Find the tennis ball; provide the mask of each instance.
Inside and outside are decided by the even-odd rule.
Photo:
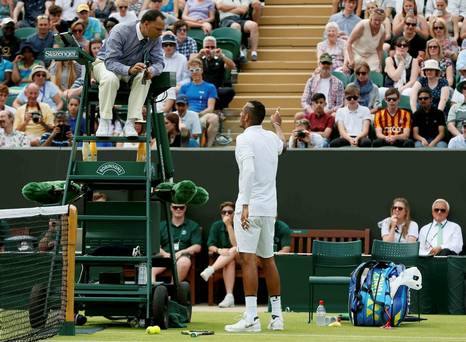
[[[337,321],[331,323],[327,326],[332,327],[341,327],[341,323]]]
[[[151,326],[147,327],[146,332],[146,333],[151,334],[160,334],[160,327],[156,325],[157,326]]]

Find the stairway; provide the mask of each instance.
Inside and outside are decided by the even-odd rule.
[[[259,60],[242,66],[242,70],[238,75],[238,81],[235,85],[236,96],[229,106],[223,132],[230,130],[233,139],[243,130],[239,127],[239,114],[243,105],[249,100],[256,99],[264,103],[269,115],[280,105],[283,122],[283,128],[288,137],[294,126],[293,121],[294,114],[301,110],[300,100],[307,80],[317,65],[316,58],[316,46],[322,39],[324,27],[331,13],[331,3],[327,0],[266,0],[260,24],[260,39],[258,52]],[[267,118],[264,123],[265,128],[271,129],[270,122]]]

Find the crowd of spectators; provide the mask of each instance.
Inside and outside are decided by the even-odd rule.
[[[305,85],[301,101],[303,111],[295,114],[295,128],[290,139],[290,148],[313,148],[351,146],[368,147],[372,146],[460,148],[456,143],[447,144],[451,140],[462,142],[466,113],[464,78],[466,74],[466,1],[427,0],[402,0],[344,0],[333,2],[333,12],[325,28],[324,40],[317,45],[318,66]],[[318,99],[323,98],[326,104],[324,112],[334,117],[335,125],[329,128],[328,144],[312,143],[312,134],[322,132],[322,126],[314,126],[312,120],[314,94]],[[303,127],[303,119],[309,121]]]

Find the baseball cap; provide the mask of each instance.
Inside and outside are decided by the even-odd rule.
[[[177,40],[176,36],[172,34],[166,34],[162,36],[162,44],[167,43],[176,44]]]
[[[462,93],[463,92],[463,88],[466,84],[466,79],[463,79],[458,83],[456,88],[459,93]]]
[[[9,17],[5,17],[7,18],[3,18],[0,25],[2,26],[0,27],[3,27],[9,24],[13,24],[14,25],[15,23],[13,19]]]
[[[88,11],[89,13],[90,9],[89,6],[87,4],[83,3],[83,4],[78,5],[76,12],[79,13],[83,11]]]
[[[175,103],[181,103],[186,104],[188,103],[188,99],[187,96],[183,95],[178,95],[180,96],[177,96]]]
[[[319,63],[328,63],[332,64],[333,62],[332,56],[328,53],[323,53],[320,57],[319,61],[321,62]]]

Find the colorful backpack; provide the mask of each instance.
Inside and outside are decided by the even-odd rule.
[[[408,287],[404,285],[399,286],[393,296],[390,295],[391,291],[391,283],[405,270],[405,266],[401,264],[397,265],[391,262],[381,262],[372,260],[362,263],[352,272],[349,290],[349,314],[351,322],[356,326],[382,326],[391,327],[398,326],[404,319],[408,310]]]

